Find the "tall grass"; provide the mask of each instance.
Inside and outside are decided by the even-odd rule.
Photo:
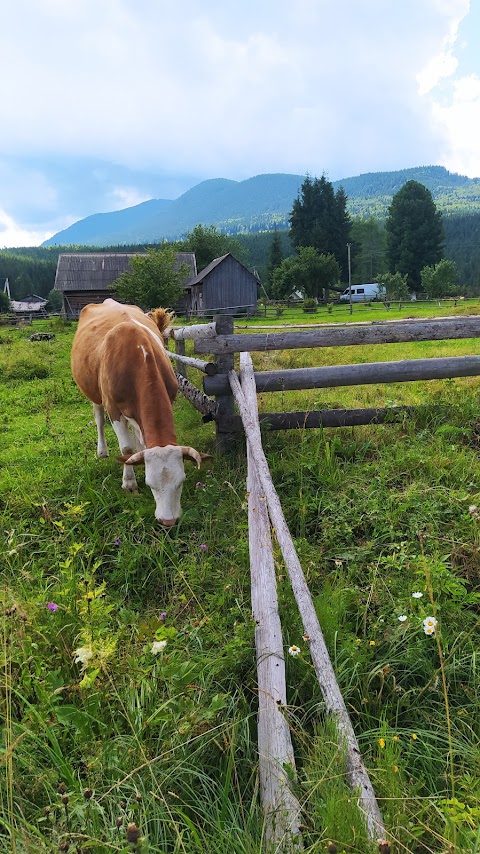
[[[117,461],[95,459],[95,434],[90,408],[72,383],[68,365],[73,327],[57,327],[52,343],[30,343],[26,332],[13,329],[0,349],[0,547],[2,566],[2,611],[0,848],[6,852],[123,851],[255,854],[264,851],[257,785],[255,639],[250,607],[244,452],[216,459],[201,473],[188,469],[180,524],[166,533],[154,525],[153,500],[140,475],[140,495],[124,495]],[[478,626],[480,595],[480,430],[477,379],[391,388],[330,390],[324,400],[363,405],[376,394],[422,403],[416,415],[399,424],[351,429],[265,434],[264,441],[275,483],[296,542],[338,678],[396,851],[407,852],[478,852],[480,807]],[[285,647],[300,645],[301,655],[287,658],[288,714],[298,762],[297,795],[304,806],[303,831],[305,851],[367,852],[365,828],[346,783],[334,733],[315,680],[302,627],[280,557],[275,554]],[[174,409],[179,441],[214,453],[214,433],[182,399]],[[345,359],[351,354],[309,350],[288,358]],[[439,621],[434,636],[425,635],[422,621],[432,615]],[[127,825],[137,826],[140,840],[128,842]],[[318,406],[319,391],[297,407]],[[442,352],[457,353],[459,341],[441,345]],[[412,352],[407,345],[396,348],[396,359]]]

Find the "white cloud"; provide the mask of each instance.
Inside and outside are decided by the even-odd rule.
[[[183,0],[182,4],[151,0],[24,0],[2,4],[0,28],[0,54],[6,74],[0,76],[2,123],[0,158],[49,161],[48,181],[37,167],[21,174],[7,174],[0,161],[0,205],[18,221],[39,222],[37,212],[50,222],[70,211],[81,210],[80,216],[137,204],[149,197],[147,187],[127,177],[93,181],[82,187],[70,169],[60,173],[55,186],[53,164],[79,158],[169,176],[223,177],[240,179],[264,172],[327,173],[332,180],[364,172],[443,162],[471,175],[477,169],[478,105],[475,83],[480,74],[480,57],[473,69],[464,70],[459,41],[478,41],[478,32],[458,34],[471,13],[469,0],[403,0],[402,4],[375,0],[244,0],[236,5],[217,0]],[[75,204],[75,193],[82,196],[82,204]]]
[[[49,231],[38,231],[26,229],[14,221],[4,210],[0,209],[0,248],[31,246],[38,245],[50,237],[55,232]]]
[[[150,195],[138,192],[136,188],[130,187],[114,187],[110,193],[111,201],[111,205],[110,210],[119,210],[137,205],[150,199]]]
[[[432,106],[432,114],[446,136],[446,143],[443,155],[443,161],[448,169],[473,177],[480,177],[480,149],[477,142],[480,137],[480,77],[473,74],[456,81],[453,86],[453,94],[447,106],[439,102],[434,102]]]

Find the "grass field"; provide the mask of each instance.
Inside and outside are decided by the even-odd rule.
[[[95,459],[96,436],[91,410],[69,377],[69,352],[75,326],[40,320],[33,329],[54,331],[52,342],[29,342],[30,328],[0,330],[0,557],[2,564],[2,612],[0,851],[30,854],[62,851],[209,854],[257,854],[264,851],[257,782],[254,628],[250,611],[244,447],[226,458],[215,457],[214,430],[182,398],[174,405],[178,440],[214,455],[205,470],[187,469],[181,522],[167,533],[155,524],[153,498],[139,474],[140,495],[124,495],[112,429],[107,434],[112,455],[107,461]],[[396,852],[480,852],[480,676],[478,662],[480,587],[480,380],[465,380],[262,395],[259,406],[273,410],[417,403],[418,413],[399,424],[351,429],[265,434],[264,442],[273,477],[307,577],[336,672]],[[369,852],[365,831],[344,777],[334,735],[315,679],[296,608],[279,552],[276,561],[285,647],[300,645],[301,655],[287,658],[288,712],[299,770],[294,789],[304,807],[304,844],[306,852],[325,852],[331,841],[339,852]],[[257,368],[477,353],[477,340],[255,354]],[[479,304],[430,308],[434,314],[478,313]],[[425,633],[425,618],[438,620],[434,633]],[[375,308],[375,319],[398,314]],[[305,322],[298,311],[284,323]]]

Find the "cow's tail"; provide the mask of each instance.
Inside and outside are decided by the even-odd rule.
[[[158,327],[162,334],[167,328],[167,327],[172,325],[175,317],[175,313],[163,308],[157,308],[147,313],[148,315]]]

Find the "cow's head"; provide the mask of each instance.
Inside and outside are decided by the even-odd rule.
[[[129,456],[125,455],[120,458],[126,465],[134,465],[145,464],[145,481],[152,491],[156,504],[155,517],[163,525],[169,527],[175,524],[181,516],[181,509],[180,500],[185,475],[183,461],[185,459],[196,463],[199,469],[204,459],[209,458],[208,454],[202,454],[190,447],[182,446],[169,445],[162,447],[155,447],[146,449]]]

